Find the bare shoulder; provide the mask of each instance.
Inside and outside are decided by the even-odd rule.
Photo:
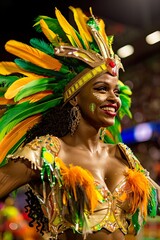
[[[108,152],[108,156],[113,159],[114,159],[119,162],[128,166],[129,166],[128,158],[126,153],[122,149],[120,146],[120,144],[103,144],[107,146],[103,146],[105,147],[107,152]]]

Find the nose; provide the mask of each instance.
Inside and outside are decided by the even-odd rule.
[[[111,91],[110,90],[109,95],[107,100],[113,104],[113,103],[117,104],[118,109],[121,105],[121,101],[119,95],[114,92],[115,91]]]

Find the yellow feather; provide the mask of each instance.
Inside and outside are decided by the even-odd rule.
[[[3,75],[8,75],[14,73],[20,73],[27,76],[39,76],[33,73],[28,72],[20,68],[13,62],[9,62],[5,61],[7,62],[0,62],[0,73]]]
[[[101,19],[99,20],[99,24],[100,30],[99,31],[103,37],[104,40],[107,45],[108,45],[108,40],[105,30],[105,24],[103,20]]]
[[[56,34],[51,30],[49,28],[45,21],[42,19],[40,20],[40,24],[42,31],[49,41],[55,46],[59,46],[58,38]]]
[[[31,103],[36,102],[51,94],[53,94],[53,92],[51,91],[42,91],[42,92],[34,94],[25,98],[24,98],[17,103],[19,104],[23,102],[29,101]]]
[[[68,22],[57,8],[56,7],[55,12],[56,16],[59,23],[66,34],[66,35],[70,41],[72,45],[76,47],[83,48],[82,45],[77,36],[74,29]]]
[[[44,68],[59,71],[62,65],[59,61],[41,51],[30,46],[21,42],[20,42],[13,40],[9,40],[5,45],[6,50],[11,53],[25,60]]]
[[[86,23],[89,18],[84,14],[80,8],[75,8],[71,6],[69,8],[71,9],[74,15],[74,19],[77,25],[79,32],[81,36],[84,41],[85,45],[87,48],[88,49],[89,49],[89,45],[88,42],[92,42],[93,41],[92,36],[90,33],[88,28],[87,27]]]
[[[1,151],[0,158],[0,164],[3,161],[6,156],[8,152],[23,136],[27,131],[40,121],[41,117],[41,115],[39,114],[26,119],[15,126],[3,139],[0,143],[0,153]]]
[[[33,78],[32,76],[30,77],[23,77],[14,82],[7,90],[5,94],[5,97],[6,99],[10,99],[14,98],[17,93],[23,88],[23,86],[30,82],[34,80],[38,80],[45,77],[41,76],[38,76],[36,79],[33,75]]]

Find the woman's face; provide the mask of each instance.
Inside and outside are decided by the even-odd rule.
[[[93,125],[97,128],[110,126],[114,124],[114,120],[121,103],[119,96],[118,80],[117,77],[110,76],[107,72],[99,77],[93,80],[92,80],[86,84],[76,97],[77,98],[77,102],[80,108],[82,117],[90,124]]]

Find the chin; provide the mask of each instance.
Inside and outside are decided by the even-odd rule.
[[[115,121],[113,120],[109,121],[108,121],[102,124],[102,127],[109,127],[114,125],[115,123]]]

